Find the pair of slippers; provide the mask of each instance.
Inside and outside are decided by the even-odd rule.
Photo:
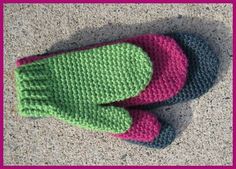
[[[17,60],[16,77],[18,104],[19,113],[23,116],[30,117],[45,117],[52,116],[78,126],[95,131],[109,132],[113,136],[133,143],[155,148],[163,148],[170,144],[175,138],[175,131],[171,125],[158,119],[154,114],[147,110],[136,109],[133,107],[141,105],[150,108],[154,108],[163,105],[169,105],[185,101],[199,97],[206,92],[212,87],[217,76],[217,72],[219,64],[218,59],[205,41],[197,35],[184,33],[175,33],[173,34],[163,35],[149,34],[112,42],[93,45],[68,52],[61,52],[36,56],[30,56]]]

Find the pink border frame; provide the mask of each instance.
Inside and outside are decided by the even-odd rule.
[[[0,14],[1,24],[0,29],[2,33],[0,34],[1,44],[1,56],[4,56],[4,45],[3,47],[4,41],[3,37],[4,35],[3,31],[4,27],[4,4],[13,3],[228,3],[233,4],[233,36],[235,33],[234,24],[236,21],[236,7],[233,0],[155,0],[119,0],[120,1],[112,0],[81,0],[79,1],[73,0],[21,0],[3,0],[0,5]],[[1,113],[0,119],[1,123],[1,127],[0,131],[1,135],[1,145],[2,145],[0,149],[1,153],[0,163],[0,168],[11,168],[15,167],[20,168],[38,168],[42,167],[53,168],[72,168],[76,167],[85,168],[109,168],[111,167],[116,169],[125,168],[130,168],[134,166],[11,166],[4,166],[3,151],[4,145],[3,140],[4,128],[3,121],[3,117],[4,113]],[[232,166],[135,166],[141,168],[162,168],[166,167],[183,168],[208,168],[212,169],[219,168],[235,168],[236,157],[234,159],[236,152],[233,146],[233,153]],[[0,71],[1,85],[0,83],[1,88],[0,92],[1,92],[0,104],[1,108],[1,112],[4,112],[4,92],[3,94],[4,88],[4,81],[3,77],[4,67],[4,57],[0,61]],[[236,74],[236,60],[234,56],[233,58],[233,93],[236,88],[236,81],[234,81]],[[236,38],[233,38],[233,53],[236,53]],[[233,145],[236,145],[236,138],[235,140],[236,133],[233,131]],[[236,105],[236,94],[233,94],[233,104]],[[236,116],[233,116],[233,129],[235,128],[234,123],[235,125]],[[235,110],[234,106],[233,107],[233,113]]]

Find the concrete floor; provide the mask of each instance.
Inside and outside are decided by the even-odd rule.
[[[75,5],[71,4],[65,5],[18,5],[11,4],[5,5],[4,24],[4,61],[5,65],[4,70],[4,95],[5,107],[4,118],[4,165],[64,165],[165,165],[232,165],[232,160],[232,5],[213,5],[157,4],[144,4],[140,5],[132,4],[97,4]],[[65,49],[69,49],[95,43],[117,39],[145,33],[166,33],[173,31],[184,31],[201,34],[208,40],[221,60],[220,73],[217,83],[210,91],[198,99],[188,102],[155,110],[160,116],[173,124],[178,133],[178,137],[172,145],[162,150],[152,149],[130,144],[105,134],[86,131],[66,124],[58,120],[52,118],[36,119],[23,118],[17,115],[14,76],[15,60],[23,56],[34,55]]]

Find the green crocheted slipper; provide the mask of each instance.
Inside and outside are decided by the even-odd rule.
[[[122,108],[111,106],[101,106],[101,104],[106,104],[126,99],[138,95],[148,84],[151,79],[152,73],[152,65],[150,60],[146,53],[139,47],[126,43],[120,43],[122,44],[110,45],[83,51],[76,51],[60,54],[55,57],[48,58],[29,64],[20,67],[15,70],[17,86],[18,106],[19,112],[22,116],[33,117],[39,117],[52,116],[87,129],[98,131],[102,131],[114,133],[122,133],[129,129],[132,123],[132,120],[128,112]]]

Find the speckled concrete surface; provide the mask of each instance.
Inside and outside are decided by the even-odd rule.
[[[66,164],[73,165],[173,165],[232,165],[232,39],[232,5],[217,5],[213,4],[209,5],[159,4],[147,4],[137,5],[133,4],[81,5],[18,5],[10,4],[5,6],[4,23],[5,27],[4,32],[4,61],[5,65],[4,82],[5,105],[4,120],[4,165],[47,165],[51,164],[58,165]],[[161,117],[172,123],[178,132],[178,137],[172,145],[163,150],[152,149],[130,144],[111,137],[106,134],[94,133],[73,127],[55,119],[49,118],[35,120],[21,117],[17,114],[13,71],[15,67],[15,60],[23,56],[41,54],[45,52],[73,48],[103,41],[107,41],[131,36],[144,33],[166,33],[172,31],[183,31],[199,33],[205,37],[211,44],[221,60],[220,73],[217,83],[210,91],[200,98],[193,101],[155,110]]]

